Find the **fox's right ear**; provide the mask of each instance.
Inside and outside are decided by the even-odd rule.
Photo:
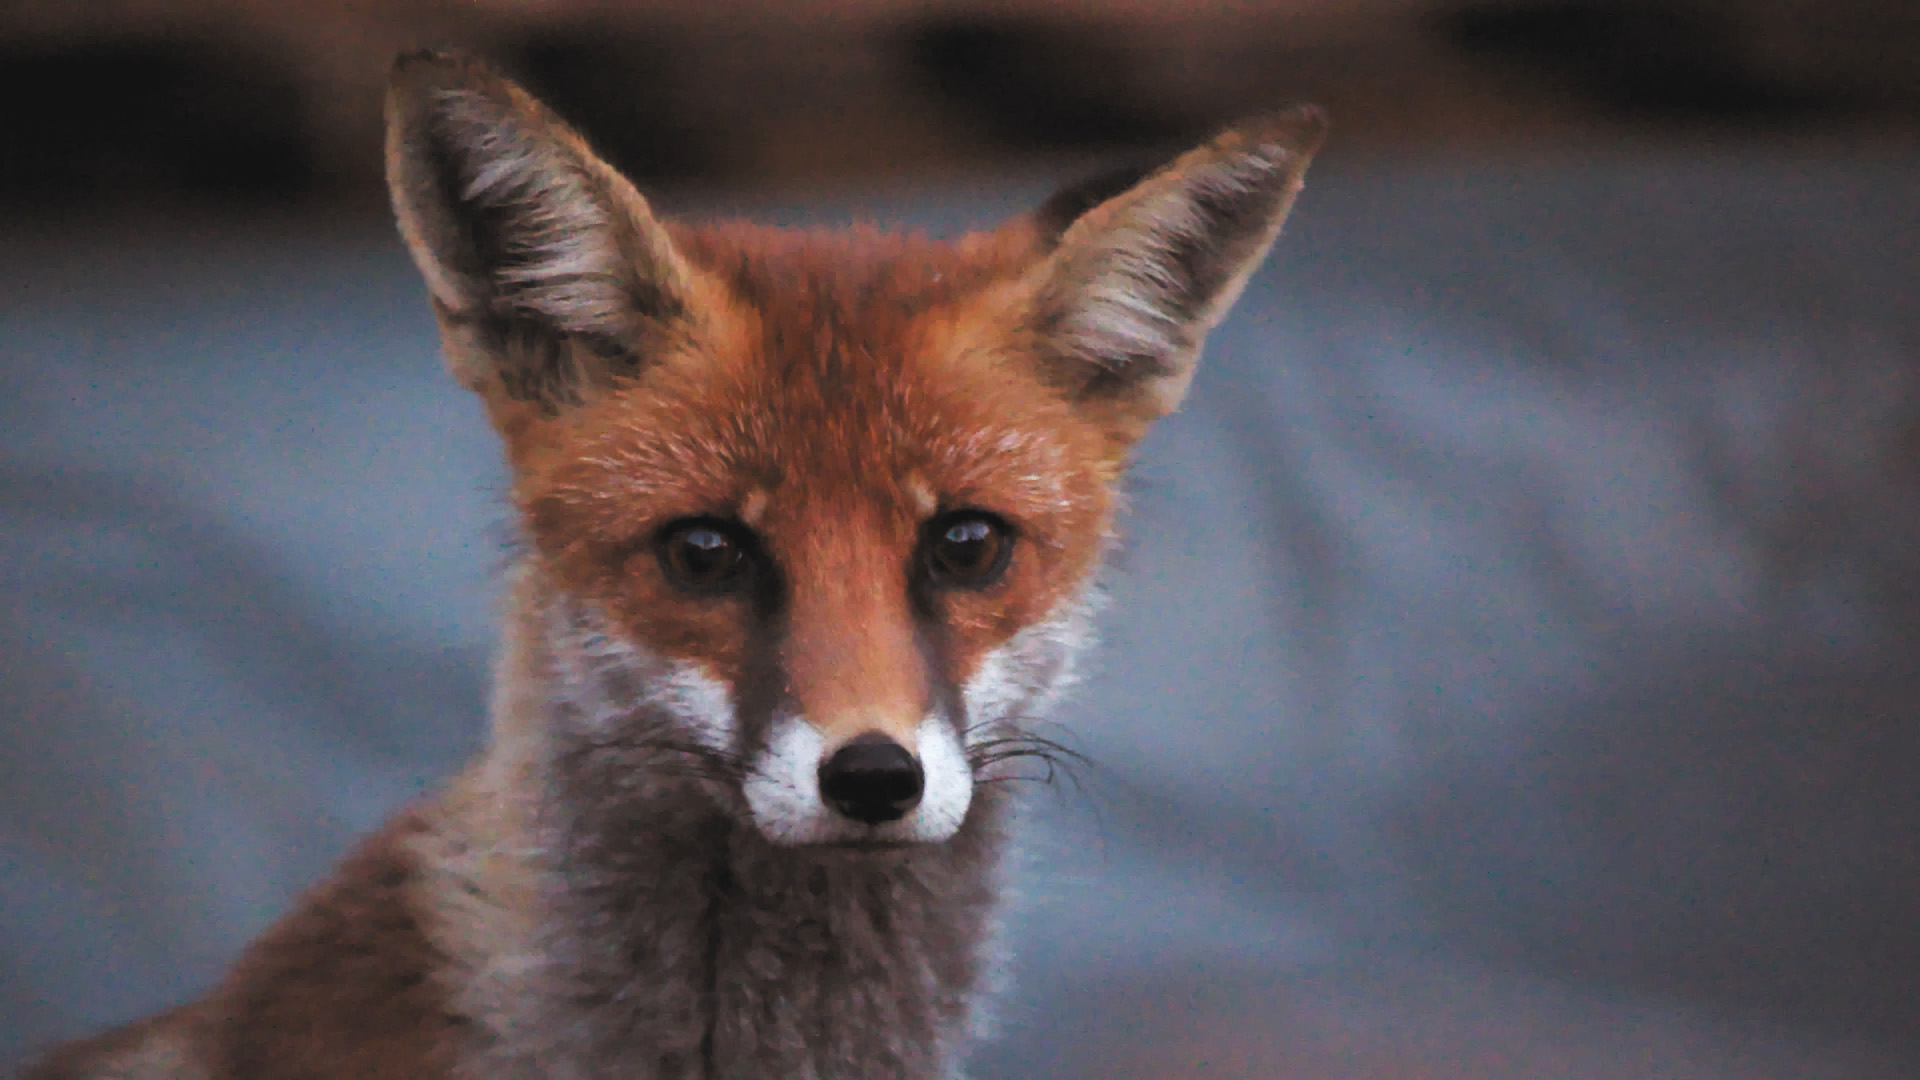
[[[428,286],[447,339],[449,362],[462,382],[489,397],[529,403],[549,412],[580,397],[591,385],[640,366],[649,347],[686,317],[690,271],[641,195],[572,130],[521,88],[472,59],[422,52],[396,61],[387,102],[387,168],[390,191],[402,234]]]

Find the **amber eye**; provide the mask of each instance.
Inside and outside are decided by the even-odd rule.
[[[934,580],[938,584],[965,587],[983,587],[997,580],[1005,570],[1012,552],[1013,538],[1010,528],[996,516],[977,511],[959,511],[933,519],[928,526],[924,543],[927,564]]]
[[[718,591],[730,589],[744,582],[753,568],[750,537],[737,525],[712,519],[692,519],[671,524],[661,532],[658,544],[659,559],[666,574],[675,584],[698,591]]]

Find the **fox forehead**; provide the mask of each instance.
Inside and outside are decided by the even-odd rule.
[[[709,280],[686,337],[634,377],[556,423],[544,461],[523,469],[520,491],[531,512],[556,502],[568,505],[567,526],[578,540],[621,544],[678,517],[707,515],[764,518],[769,529],[795,516],[871,524],[924,519],[933,509],[988,508],[1038,537],[1064,543],[1062,534],[1100,528],[1125,452],[1037,377],[1015,283],[1021,261],[1013,244],[976,237],[953,246],[872,231],[800,232],[728,226],[676,229],[675,241]]]

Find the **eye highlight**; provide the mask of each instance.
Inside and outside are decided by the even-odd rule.
[[[694,518],[671,523],[662,530],[656,544],[659,562],[669,580],[680,587],[699,592],[727,592],[742,585],[751,577],[755,564],[751,535],[739,525],[713,518]]]
[[[923,561],[933,582],[938,585],[966,588],[981,588],[992,584],[1002,576],[1011,558],[1014,538],[1011,528],[997,516],[978,510],[961,510],[938,516],[927,523],[922,538]]]

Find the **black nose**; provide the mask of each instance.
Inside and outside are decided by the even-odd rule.
[[[841,814],[869,825],[898,820],[919,804],[925,780],[920,764],[906,749],[881,734],[869,734],[858,737],[835,752],[818,770],[819,789],[828,805]]]

